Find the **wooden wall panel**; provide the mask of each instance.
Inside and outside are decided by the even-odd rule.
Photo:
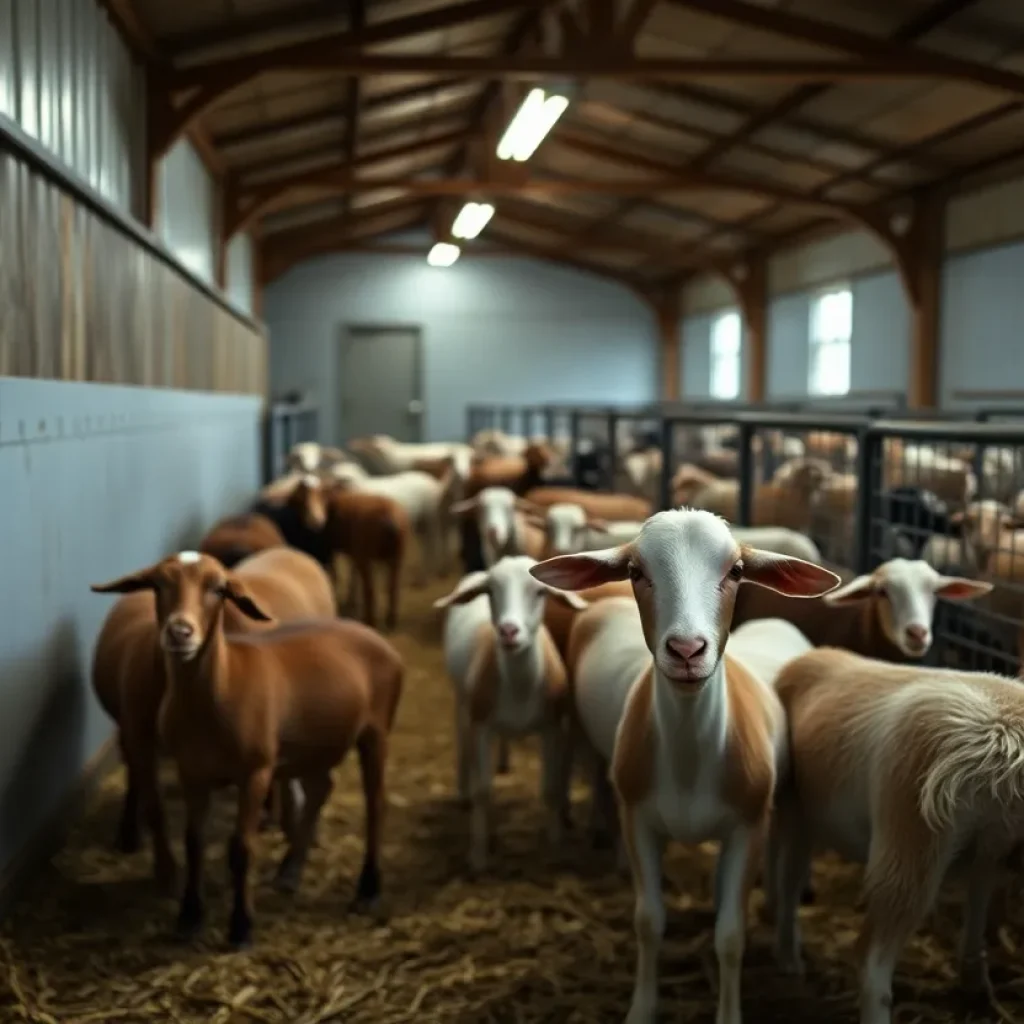
[[[239,316],[184,273],[152,243],[143,244],[138,234],[12,151],[0,151],[0,375],[88,381],[265,395],[268,345],[261,325]]]

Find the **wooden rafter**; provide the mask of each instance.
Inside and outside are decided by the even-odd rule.
[[[336,122],[344,118],[344,114],[334,103],[302,115],[263,122],[255,126],[220,133],[213,135],[213,143],[223,150],[264,143],[284,134],[313,129]],[[459,83],[456,79],[447,81],[430,83],[370,98],[364,101],[361,106],[362,114],[368,117],[382,110],[420,99]],[[454,112],[446,116],[455,116]]]
[[[448,6],[371,24],[359,31],[325,35],[313,41],[178,70],[169,75],[166,82],[169,95],[187,91],[188,97],[179,106],[169,99],[155,128],[154,150],[161,155],[191,122],[218,99],[263,73],[274,70],[325,68],[355,74],[369,73],[361,63],[372,59],[362,48],[392,42],[501,14],[508,10],[539,4],[542,0],[464,0]],[[373,60],[395,61],[404,59],[372,55]]]
[[[355,167],[360,128],[361,80],[356,74],[349,77],[349,83],[346,101],[346,126],[344,163],[348,172],[352,173]],[[365,0],[351,0],[350,27],[353,32],[362,32],[365,27]],[[350,209],[350,194],[345,196],[345,210]]]
[[[247,44],[258,38],[308,25],[314,27],[331,20],[337,20],[347,15],[346,3],[336,0],[313,0],[300,6],[266,12],[219,27],[173,34],[163,38],[163,49],[177,60],[209,49]]]
[[[785,96],[769,107],[752,116],[734,132],[707,148],[694,162],[694,166],[706,167],[729,151],[732,147],[747,140],[758,131],[783,118],[790,117],[812,100],[826,93],[830,86],[818,83],[804,86]],[[901,46],[918,40],[945,21],[977,2],[977,0],[941,0],[937,4],[904,23],[893,34],[887,45]]]
[[[709,78],[740,79],[753,81],[816,82],[904,81],[909,79],[958,81],[1024,97],[1024,75],[996,68],[986,70],[983,81],[970,70],[971,64],[928,59],[922,52],[920,60],[912,61],[896,56],[869,57],[862,60],[846,58],[784,59],[748,58],[637,58],[629,55],[577,53],[571,56],[480,56],[421,54],[388,55],[360,51],[351,43],[333,50],[321,49],[303,58],[297,55],[286,57],[272,50],[264,64],[254,63],[251,57],[237,58],[227,67],[188,69],[171,77],[175,92],[195,88],[202,92],[199,109],[259,74],[273,70],[338,70],[348,74],[389,76],[452,76],[490,80],[533,81],[547,77],[596,78],[625,81],[684,81]],[[486,0],[496,4],[504,0]]]
[[[373,179],[355,174],[359,169],[416,155],[423,152],[459,143],[464,139],[464,132],[460,130],[424,137],[410,143],[372,152],[356,159],[351,167],[343,165],[304,171],[246,188],[239,188],[232,197],[225,226],[226,235],[230,237],[242,229],[270,205],[290,191],[302,188],[316,188],[347,196],[357,191],[400,188],[417,195],[458,194],[458,185],[463,183],[461,179],[441,179],[437,182],[417,182],[407,178]],[[436,191],[428,190],[432,184]]]

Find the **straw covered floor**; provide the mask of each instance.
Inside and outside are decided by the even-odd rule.
[[[115,771],[83,815],[62,852],[33,879],[0,929],[0,1020],[58,1024],[126,1024],[157,1021],[222,1024],[397,1024],[401,1022],[469,1024],[593,1024],[622,1021],[629,1003],[634,963],[633,902],[629,878],[616,873],[613,853],[591,850],[584,833],[587,791],[581,782],[575,792],[575,827],[560,854],[550,855],[544,843],[536,743],[513,747],[512,774],[495,778],[496,844],[490,871],[477,880],[467,872],[468,814],[455,803],[451,699],[440,647],[440,620],[429,604],[447,588],[440,583],[423,590],[405,589],[397,642],[409,665],[389,761],[389,813],[383,859],[385,906],[375,919],[347,911],[362,854],[362,801],[355,755],[342,766],[298,895],[281,896],[268,884],[283,844],[276,829],[262,834],[257,864],[255,947],[233,954],[224,946],[230,892],[224,852],[233,814],[233,794],[225,792],[215,804],[208,854],[208,924],[200,941],[186,946],[171,936],[177,906],[150,886],[148,851],[128,858],[112,849],[124,777]],[[855,945],[859,871],[824,858],[816,863],[817,904],[802,911],[808,977],[797,983],[775,971],[769,935],[753,914],[742,983],[747,1024],[856,1022]],[[959,888],[950,885],[938,912],[908,949],[897,973],[898,1022],[1024,1021],[1024,926],[1024,913],[1015,892],[991,957],[997,1002],[977,1005],[958,996],[954,955],[959,923]],[[667,932],[662,963],[662,1020],[677,1022],[714,1020],[715,961],[709,896],[713,849],[671,848],[666,863]],[[164,775],[177,857],[181,864],[181,801],[170,769]]]

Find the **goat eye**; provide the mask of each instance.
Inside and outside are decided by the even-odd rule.
[[[742,578],[744,566],[742,562],[736,562],[730,569],[727,575],[730,580],[738,581]]]
[[[647,579],[642,569],[635,564],[630,564],[629,569],[629,579],[634,583],[643,582],[647,582]]]

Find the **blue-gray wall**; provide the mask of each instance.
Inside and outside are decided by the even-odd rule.
[[[945,264],[942,283],[942,338],[940,356],[940,389],[942,404],[949,407],[978,405],[980,399],[955,399],[954,393],[960,391],[1024,391],[1024,339],[1021,327],[1024,322],[1024,242],[951,256]]]
[[[685,318],[682,327],[682,356],[680,360],[680,394],[682,398],[705,399],[710,398],[710,384],[711,362],[710,353],[712,324],[721,311],[714,313],[699,314]],[[741,397],[745,392],[745,375],[741,375]]]
[[[851,349],[851,393],[906,391],[909,381],[909,315],[900,280],[894,271],[858,277],[852,280],[853,310]],[[767,397],[791,398],[808,394],[810,307],[816,290],[780,296],[772,300],[769,308]]]
[[[260,398],[95,384],[0,378],[0,478],[5,482],[1,515],[5,562],[0,577],[0,721],[4,726],[0,751],[0,872],[53,815],[111,732],[110,723],[91,695],[90,666],[95,636],[113,599],[91,594],[88,586],[138,568],[172,551],[194,546],[215,518],[245,506],[259,484]]]
[[[265,293],[263,312],[271,337],[271,386],[273,394],[292,388],[311,391],[322,408],[325,436],[335,429],[340,338],[345,325],[417,325],[423,330],[425,433],[427,439],[461,438],[465,432],[465,407],[472,403],[645,402],[658,398],[659,356],[652,313],[636,295],[616,283],[552,264],[521,259],[463,258],[450,268],[431,268],[423,258],[343,254],[306,261],[272,284]]]

